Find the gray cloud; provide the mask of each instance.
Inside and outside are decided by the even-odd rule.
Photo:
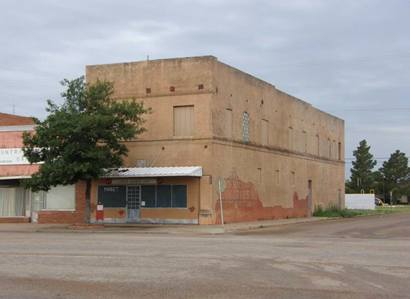
[[[58,82],[63,78],[73,78],[84,74],[84,65],[126,61],[143,60],[149,54],[152,59],[181,56],[214,55],[223,61],[272,83],[282,89],[346,120],[346,151],[348,157],[360,139],[368,139],[376,156],[384,157],[397,148],[410,154],[410,140],[404,137],[408,130],[410,63],[410,41],[408,37],[410,2],[395,0],[390,1],[374,0],[331,1],[327,0],[260,1],[189,1],[185,0],[163,1],[118,1],[84,0],[59,1],[1,0],[0,5],[0,85],[1,111],[10,113],[14,104],[16,113],[44,117],[45,98],[57,99],[61,90]]]

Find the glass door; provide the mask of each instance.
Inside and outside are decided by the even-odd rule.
[[[140,218],[140,186],[127,186],[127,221],[130,222],[138,222]]]

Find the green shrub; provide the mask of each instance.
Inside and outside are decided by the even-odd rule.
[[[314,213],[313,211],[313,216],[318,217],[353,217],[362,214],[360,211],[349,210],[345,209],[341,209],[337,206],[333,204],[329,204],[327,208],[324,209],[321,205],[315,206]]]

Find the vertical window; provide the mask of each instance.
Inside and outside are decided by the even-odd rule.
[[[341,142],[339,142],[338,145],[338,160],[342,160],[342,151]]]
[[[280,171],[278,168],[275,172],[275,181],[276,185],[279,185],[280,183]]]
[[[337,141],[333,140],[332,147],[332,156],[333,154],[332,158],[336,159],[337,157],[337,151],[336,153],[337,149],[336,146],[336,142]]]
[[[141,196],[142,200],[144,203],[145,204],[141,206],[148,207],[156,207],[156,197],[155,186],[141,186]]]
[[[294,140],[293,133],[293,127],[289,127],[288,134],[288,145],[290,150],[294,149],[293,148],[293,138]]]
[[[269,143],[269,125],[268,120],[262,119],[261,124],[261,144],[264,145],[268,145]]]
[[[332,154],[331,141],[328,137],[328,157],[331,158],[332,156]]]
[[[302,131],[303,139],[303,150],[306,154],[308,150],[308,142],[307,133],[306,131]]]
[[[225,137],[229,138],[230,140],[232,137],[232,109],[228,108],[225,111]]]
[[[316,143],[317,151],[317,155],[320,156],[320,139],[318,133],[316,136]]]
[[[249,114],[246,112],[244,112],[243,115],[243,142],[248,143],[250,138],[249,137],[249,119],[250,121]]]
[[[173,111],[174,115],[174,136],[182,136],[189,137],[193,136],[194,126],[194,106],[176,106]]]
[[[296,176],[295,171],[291,171],[291,176],[290,181],[291,179],[291,184],[293,187],[296,183]]]
[[[173,185],[172,188],[172,207],[179,208],[183,208],[187,207],[187,189],[186,185]]]

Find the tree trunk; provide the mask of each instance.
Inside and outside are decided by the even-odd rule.
[[[84,219],[85,223],[90,223],[91,205],[91,180],[89,179],[87,180],[86,181],[85,200],[85,206],[84,215]]]

